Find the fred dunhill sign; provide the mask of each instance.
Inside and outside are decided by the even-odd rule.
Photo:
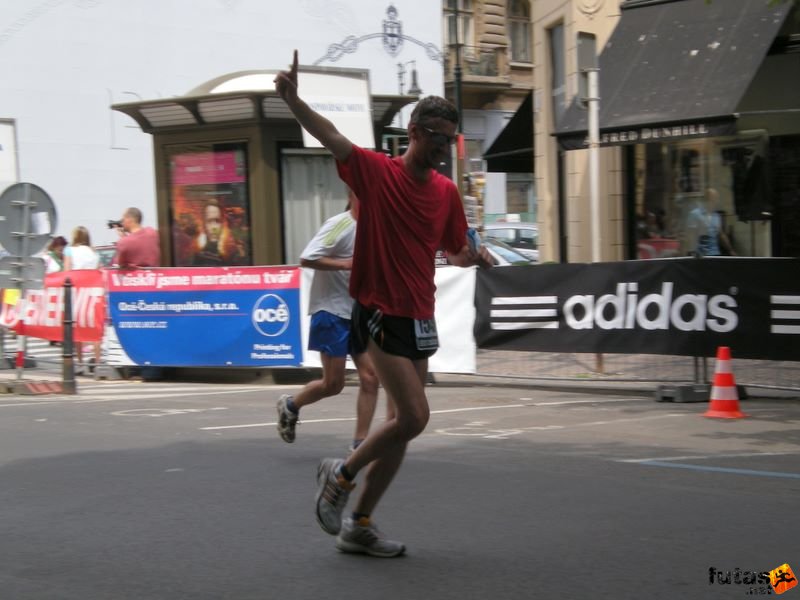
[[[640,143],[663,142],[681,139],[724,136],[735,134],[735,122],[731,121],[717,122],[711,123],[702,122],[698,123],[655,126],[632,127],[623,130],[607,131],[600,131],[600,146],[609,146]],[[584,132],[576,134],[559,136],[559,142],[562,148],[568,150],[589,148],[589,138]]]

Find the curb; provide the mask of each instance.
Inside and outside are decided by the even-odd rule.
[[[66,394],[63,383],[59,381],[14,381],[12,382],[3,382],[0,388],[0,393],[5,393],[21,395]]]

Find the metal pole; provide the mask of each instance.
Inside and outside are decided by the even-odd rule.
[[[404,76],[405,72],[404,63],[400,62],[398,66],[399,94],[402,96],[403,95],[404,81]],[[398,124],[399,128],[403,128],[402,121],[403,123],[402,114],[402,108],[398,112]]]
[[[72,291],[73,285],[69,276],[64,283],[64,293],[63,334],[62,371],[62,385],[64,394],[73,394],[77,393],[74,369],[73,340]]]
[[[598,74],[599,68],[588,68],[588,99],[589,153],[589,175],[592,241],[592,262],[601,262],[601,233],[599,187],[599,107]]]
[[[25,288],[25,266],[27,262],[29,243],[29,238],[31,197],[31,189],[30,184],[24,184],[24,189],[22,229],[22,255],[21,260],[22,264],[20,268],[20,296],[24,308]],[[18,337],[16,364],[16,380],[21,381],[22,379],[27,349],[27,339],[25,335],[25,326],[24,319],[20,320],[20,333]]]
[[[598,68],[587,68],[588,96],[587,100],[588,108],[589,144],[589,165],[590,209],[592,240],[592,262],[596,263],[601,261],[601,239],[599,193],[599,113]],[[596,363],[596,372],[604,374],[604,356],[599,353],[595,355]]]
[[[461,55],[460,26],[460,14],[458,4],[460,0],[456,0],[455,6],[456,36],[456,42],[455,46],[456,52],[456,62],[454,70],[454,94],[456,107],[458,114],[458,133],[463,133],[462,104],[461,92],[462,82]]]

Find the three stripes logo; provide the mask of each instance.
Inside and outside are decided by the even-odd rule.
[[[490,319],[491,330],[506,331],[537,329],[558,329],[559,325],[557,307],[558,297],[553,295],[546,296],[506,297],[493,297],[491,302]]]
[[[770,316],[771,320],[770,325],[770,332],[774,334],[791,334],[796,335],[800,334],[800,296],[790,295],[770,295],[770,301],[771,307]]]

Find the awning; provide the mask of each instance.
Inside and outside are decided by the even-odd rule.
[[[659,140],[715,136],[735,133],[737,107],[763,60],[791,7],[791,3],[770,4],[760,0],[680,0],[627,7],[622,13],[619,22],[599,58],[600,124],[601,146],[640,143]],[[560,146],[567,150],[587,147],[588,114],[577,97],[555,129]]]
[[[116,104],[112,105],[112,109],[126,114],[133,118],[146,133],[156,133],[196,126],[227,124],[233,125],[261,123],[267,120],[295,121],[292,113],[274,89],[275,70],[252,70],[227,74],[209,81],[193,89],[184,96]],[[371,95],[371,118],[373,126],[380,129],[389,125],[400,109],[409,104],[418,101],[418,97],[394,95]],[[302,67],[301,76],[306,72],[322,72],[328,74],[342,72],[359,71],[354,69],[343,69]]]
[[[483,156],[489,172],[534,173],[533,147],[533,128],[532,93],[529,93],[525,100],[491,145]]]

